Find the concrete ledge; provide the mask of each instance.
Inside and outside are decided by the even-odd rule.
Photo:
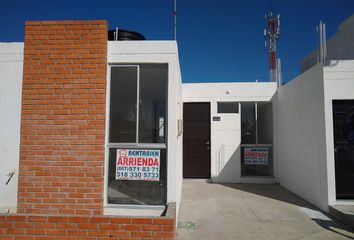
[[[354,206],[350,205],[336,205],[332,206],[329,206],[329,214],[339,221],[351,228],[354,229]]]
[[[176,203],[172,202],[174,203],[169,203],[167,207],[165,212],[164,212],[162,216],[163,216],[171,218],[175,218],[176,216]]]

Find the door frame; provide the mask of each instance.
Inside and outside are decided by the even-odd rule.
[[[208,109],[209,109],[209,148],[209,177],[207,178],[200,178],[203,179],[209,179],[209,181],[212,177],[212,164],[211,162],[212,158],[211,153],[212,149],[211,134],[211,101],[197,101],[195,102],[183,102],[183,125],[185,124],[186,120],[185,122],[184,108],[185,104],[207,104],[209,105]],[[185,130],[184,126],[183,127],[183,131],[182,148],[183,149],[182,156],[182,164],[184,164],[184,140]],[[184,175],[183,166],[182,167],[182,177],[184,180]],[[188,179],[198,179],[197,177],[195,178],[185,178]]]

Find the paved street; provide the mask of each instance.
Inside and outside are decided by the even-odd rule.
[[[288,240],[307,240],[314,239],[319,240],[350,239],[354,239],[354,233],[343,225],[331,219],[316,208],[297,196],[278,185],[240,184],[212,184],[199,180],[185,180],[183,186],[182,199],[179,218],[179,224],[177,235],[177,240],[196,240],[200,239],[207,240],[235,240],[239,239],[246,240],[250,239],[255,240],[259,239],[266,240],[275,239]]]

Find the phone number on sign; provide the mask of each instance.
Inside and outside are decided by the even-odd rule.
[[[140,180],[155,181],[159,181],[159,168],[157,167],[151,167],[143,166],[145,167],[133,166],[117,166],[116,173],[116,179],[125,180]]]
[[[159,168],[157,167],[140,167],[132,166],[128,167],[124,166],[118,166],[117,169],[117,171],[121,171],[136,172],[141,172],[139,171],[146,172],[153,172],[155,173],[159,171]]]
[[[154,178],[159,178],[159,174],[157,173],[151,173],[147,172],[143,173],[139,172],[117,172],[117,177],[122,178],[149,178],[147,179]]]

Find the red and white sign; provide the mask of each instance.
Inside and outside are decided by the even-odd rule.
[[[116,168],[116,180],[134,180],[155,181],[159,181],[160,173],[160,150],[135,149],[117,149]]]
[[[269,163],[269,157],[268,148],[260,147],[245,147],[244,150],[244,164],[249,165],[268,165]]]

